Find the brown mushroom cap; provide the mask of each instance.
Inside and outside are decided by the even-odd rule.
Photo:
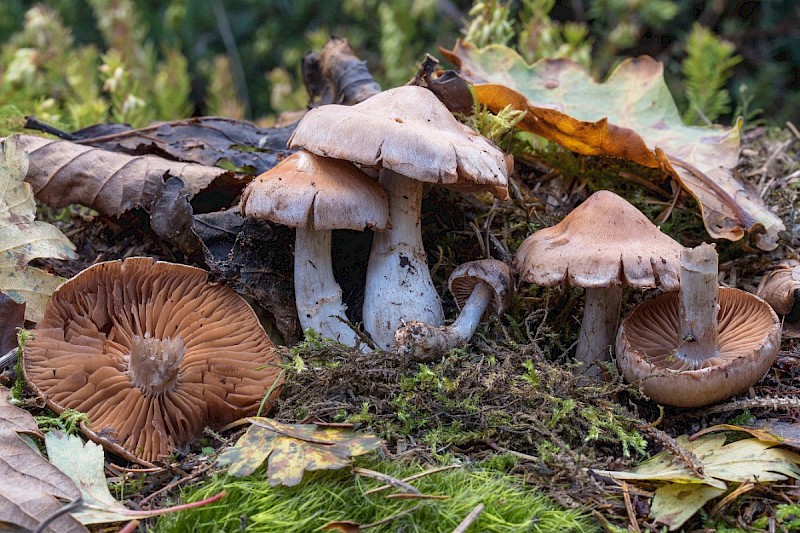
[[[218,427],[256,412],[264,395],[278,377],[280,358],[251,308],[228,287],[207,281],[207,273],[201,269],[142,258],[96,264],[59,286],[51,297],[44,316],[24,350],[24,371],[28,382],[57,414],[70,408],[86,413],[92,424],[87,436],[129,459],[149,462],[167,455],[201,432],[204,426]]]
[[[775,361],[780,344],[780,324],[775,313],[767,303],[752,294],[733,288],[720,288],[718,322],[718,353],[704,363],[690,364],[673,355],[681,344],[678,293],[672,291],[639,304],[621,324],[616,341],[617,365],[628,383],[641,383],[642,391],[653,400],[663,404],[681,407],[696,407],[713,403],[746,391],[764,375]]]
[[[511,269],[506,263],[493,259],[486,259],[478,261],[473,261],[458,266],[451,275],[448,282],[448,286],[460,310],[472,293],[476,283],[485,282],[493,291],[493,296],[483,315],[483,321],[493,314],[498,314],[509,307],[511,302],[513,287]]]
[[[762,298],[773,307],[778,314],[786,316],[784,321],[783,330],[785,336],[794,337],[800,337],[800,262],[793,260],[786,260],[781,262],[773,269],[763,277],[757,291],[757,295]]]
[[[682,246],[661,231],[641,212],[621,197],[609,191],[597,191],[556,225],[537,231],[525,240],[516,253],[514,265],[522,280],[544,286],[553,286],[565,283],[575,287],[600,288],[621,284],[639,288],[660,287],[668,291],[679,287],[679,259]]]
[[[290,147],[301,147],[318,155],[355,162],[365,166],[388,169],[417,180],[454,186],[463,191],[488,190],[503,200],[508,197],[507,185],[508,163],[505,155],[489,140],[457,121],[443,104],[429,90],[415,86],[402,86],[379,93],[354,106],[326,105],[311,110],[304,116],[289,141]]]
[[[348,162],[318,156],[302,150],[293,154],[268,171],[255,178],[245,189],[242,199],[242,208],[245,215],[270,220],[289,227],[304,227],[309,223],[316,230],[349,229],[361,231],[365,228],[385,229],[389,223],[388,201],[385,193],[379,184]]]

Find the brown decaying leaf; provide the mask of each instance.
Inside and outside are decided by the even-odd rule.
[[[599,84],[578,64],[565,60],[544,60],[530,66],[510,48],[493,46],[478,50],[471,45],[458,43],[453,51],[442,51],[447,58],[460,68],[461,74],[474,83],[477,99],[495,113],[508,106],[528,112],[518,126],[584,155],[604,155],[624,158],[649,167],[660,168],[681,182],[683,186],[700,204],[706,229],[712,237],[738,240],[751,231],[759,248],[770,250],[777,246],[777,234],[786,229],[780,219],[767,209],[759,195],[732,174],[738,159],[740,122],[728,130],[718,127],[692,127],[684,125],[663,79],[663,65],[647,56],[625,60],[611,73],[606,81]]]
[[[137,206],[148,207],[161,193],[164,187],[165,175],[179,176],[184,182],[184,191],[190,198],[211,185],[216,180],[231,177],[231,173],[222,169],[189,163],[176,162],[153,156],[130,156],[68,142],[23,135],[18,137],[20,146],[29,153],[30,164],[26,180],[32,185],[37,198],[53,207],[61,207],[71,204],[82,204],[107,215],[118,216]]]
[[[347,40],[342,38],[332,37],[320,52],[311,52],[303,58],[301,66],[303,80],[310,97],[311,102],[317,105],[334,104],[352,105],[360,102],[381,91],[380,85],[374,80],[366,66],[366,62],[359,59],[354,53]]]
[[[344,468],[351,463],[352,457],[364,454],[381,446],[383,441],[374,435],[366,433],[359,433],[341,428],[331,428],[321,427],[314,424],[284,424],[268,418],[255,417],[246,419],[253,423],[233,447],[228,449],[220,455],[219,464],[229,466],[229,473],[236,476],[245,476],[251,474],[268,458],[267,476],[272,486],[282,485],[293,486],[300,483],[305,471]]]
[[[23,327],[25,303],[18,303],[0,291],[0,357],[17,347],[17,328]]]
[[[34,419],[30,413],[12,405],[7,400],[9,390],[0,386],[0,481],[0,530],[35,530],[41,522],[61,509],[64,501],[75,501],[81,498],[81,492],[69,478],[46,460],[30,445],[19,437],[19,433],[41,437]],[[66,512],[51,522],[43,531],[47,533],[75,533],[88,531],[82,525]]]
[[[294,126],[278,128],[261,128],[248,121],[217,117],[198,117],[156,124],[135,130],[121,124],[100,124],[78,131],[71,135],[76,143],[134,155],[152,155],[214,167],[232,168],[256,175],[276,166],[277,162],[293,152],[286,145]]]
[[[703,429],[692,435],[689,440],[693,440],[710,433],[723,430],[746,432],[761,441],[772,444],[788,446],[795,449],[796,451],[800,451],[800,425],[773,419],[757,420],[755,426],[739,426],[731,424],[720,424]]]

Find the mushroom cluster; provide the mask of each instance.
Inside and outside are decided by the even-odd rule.
[[[386,230],[374,235],[367,271],[363,315],[365,328],[379,348],[393,349],[395,332],[407,321],[418,321],[437,326],[443,322],[442,305],[429,273],[426,254],[422,243],[420,214],[424,183],[437,183],[462,191],[489,191],[501,199],[507,198],[507,178],[510,160],[487,139],[457,121],[444,105],[429,90],[416,86],[404,86],[382,92],[354,106],[326,105],[311,110],[303,117],[289,142],[291,147],[304,149],[319,156],[355,163],[361,167],[379,170],[379,182],[387,194],[390,223]]]
[[[205,426],[219,427],[256,412],[268,390],[274,390],[265,406],[269,407],[279,391],[277,384],[280,358],[256,316],[244,300],[224,285],[208,282],[206,272],[198,268],[140,258],[95,264],[59,286],[50,298],[44,317],[24,349],[23,369],[28,383],[57,414],[69,408],[86,413],[92,425],[82,428],[88,437],[121,456],[145,464],[162,459],[200,433]]]

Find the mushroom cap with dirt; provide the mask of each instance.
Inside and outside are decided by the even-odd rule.
[[[493,259],[483,259],[459,265],[450,276],[448,284],[451,291],[461,312],[455,322],[451,325],[438,327],[416,321],[408,322],[395,332],[395,343],[399,353],[418,361],[431,360],[449,350],[469,341],[476,331],[478,323],[499,315],[510,306],[513,293],[513,282],[511,270],[506,263]]]
[[[655,402],[680,407],[697,407],[714,403],[735,395],[744,393],[764,375],[775,361],[780,344],[780,324],[775,313],[766,302],[751,294],[735,288],[719,288],[719,307],[717,323],[717,349],[704,358],[685,354],[681,350],[686,343],[681,333],[678,292],[666,293],[641,303],[621,323],[616,344],[617,364],[627,383],[640,384],[643,392]]]
[[[641,212],[625,200],[612,192],[601,190],[592,195],[556,225],[537,231],[524,241],[515,255],[514,264],[521,281],[549,287],[563,284],[586,289],[585,310],[575,357],[583,364],[582,372],[597,376],[600,372],[595,363],[609,360],[619,320],[623,287],[675,289],[679,286],[679,256],[683,246],[662,232]]]
[[[439,326],[444,318],[441,302],[429,274],[427,260],[421,237],[420,211],[424,182],[437,183],[463,191],[489,191],[501,199],[507,198],[507,179],[510,160],[490,141],[457,121],[447,109],[429,90],[415,86],[404,86],[382,92],[354,106],[326,105],[311,110],[303,117],[289,142],[291,147],[300,147],[320,155],[354,162],[361,166],[380,169],[379,180],[388,194],[391,229],[374,237],[368,266],[363,314],[365,328],[379,347],[389,350],[393,345],[395,331],[408,319]]]
[[[140,257],[95,264],[59,286],[52,295],[43,318],[24,348],[23,368],[28,383],[57,414],[70,408],[87,414],[92,426],[82,428],[88,437],[127,459],[146,464],[164,458],[208,427],[217,428],[256,412],[267,391],[273,391],[265,406],[269,408],[279,392],[280,357],[254,313],[244,300],[226,286],[208,281],[206,272],[198,268]]]
[[[800,262],[793,260],[783,260],[762,278],[756,294],[768,302],[779,315],[784,315],[783,328],[783,336],[790,338],[800,338]]]
[[[342,290],[334,278],[331,257],[332,229],[349,229],[362,231],[366,228],[382,231],[389,226],[389,213],[387,197],[380,185],[349,162],[317,156],[303,149],[285,159],[273,168],[254,179],[244,191],[241,204],[243,213],[247,216],[263,219],[296,228],[294,271],[295,298],[300,322],[303,329],[311,328],[323,335],[349,346],[356,346],[361,340],[346,321],[346,307],[342,301]]]

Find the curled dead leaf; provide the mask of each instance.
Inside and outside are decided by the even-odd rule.
[[[510,48],[496,45],[477,50],[473,45],[458,43],[453,51],[442,51],[449,60],[460,68],[460,74],[474,83],[477,99],[495,113],[508,106],[528,112],[519,126],[584,155],[602,155],[624,158],[649,167],[660,168],[678,180],[700,205],[706,229],[712,237],[739,240],[747,233],[753,234],[758,247],[767,250],[775,249],[779,232],[786,229],[782,221],[766,207],[759,195],[735,176],[733,168],[737,165],[741,122],[728,129],[717,126],[688,126],[683,123],[663,78],[663,64],[646,56],[624,60],[602,83],[595,82],[584,68],[568,60],[543,60],[531,65]]]

